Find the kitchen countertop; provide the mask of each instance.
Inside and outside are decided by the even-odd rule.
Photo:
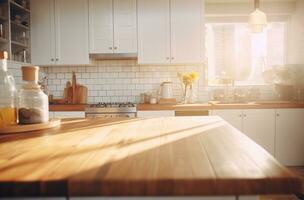
[[[219,117],[176,117],[145,119],[108,118],[63,120],[61,127],[47,130],[0,136],[0,196],[143,196],[171,196],[240,195],[296,193],[301,191],[300,179],[294,175],[279,163],[268,153],[246,136],[238,131]]]
[[[295,103],[291,102],[285,103],[270,103],[272,102],[264,103],[256,103],[252,102],[254,103],[241,103],[213,104],[209,103],[195,104],[178,104],[174,105],[154,104],[138,104],[137,106],[137,110],[139,111],[160,110],[168,110],[183,111],[200,110],[204,110],[225,109],[268,109],[289,108],[304,108],[304,103]]]
[[[284,102],[286,103],[275,103],[269,102],[265,103],[258,103],[260,102],[254,103],[255,102],[251,103],[243,103],[221,104],[200,103],[192,104],[175,104],[171,105],[161,104],[137,104],[137,110],[140,111],[166,110],[185,111],[210,110],[217,109],[267,109],[290,108],[304,108],[304,103]],[[71,104],[63,104],[61,105],[50,105],[49,108],[50,111],[84,111],[85,109],[86,104],[75,105]]]
[[[84,111],[86,106],[88,105],[86,104],[52,104],[50,105],[49,106],[49,111]]]

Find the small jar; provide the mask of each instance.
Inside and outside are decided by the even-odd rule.
[[[49,121],[49,107],[48,96],[42,91],[40,86],[38,83],[39,67],[35,66],[23,66],[22,69],[22,73],[23,83],[22,87],[19,92],[18,113],[19,124],[30,124],[45,123]]]

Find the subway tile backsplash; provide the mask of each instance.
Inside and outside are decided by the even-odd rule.
[[[206,87],[204,84],[204,65],[179,65],[175,66],[171,65],[138,65],[136,60],[107,60],[105,61],[92,61],[92,66],[56,66],[40,67],[41,75],[46,74],[48,79],[48,86],[50,93],[54,95],[55,98],[62,98],[64,89],[67,81],[71,80],[73,71],[77,72],[76,73],[78,83],[88,87],[88,103],[107,102],[124,102],[128,101],[136,103],[140,101],[140,93],[149,93],[156,96],[160,85],[164,81],[172,81],[174,97],[179,101],[182,99],[181,84],[177,74],[179,72],[186,72],[195,71],[199,72],[201,76],[200,80],[195,83],[194,89],[198,102],[206,102],[212,99],[212,90],[217,87]],[[29,65],[24,63],[12,62],[8,62],[9,71],[15,78],[18,87],[20,86],[22,78],[20,69],[22,65]],[[272,86],[254,86],[260,88],[262,100],[273,99],[274,97]],[[240,86],[240,88],[249,88],[245,86]]]
[[[78,83],[87,86],[89,91],[88,96],[88,103],[105,102],[123,102],[127,101],[134,102],[140,102],[140,93],[150,93],[156,96],[160,85],[163,81],[173,81],[173,89],[174,97],[181,101],[181,84],[177,75],[178,72],[198,71],[202,76],[204,68],[204,65],[180,65],[176,66],[158,65],[138,65],[136,60],[107,60],[105,61],[93,61],[92,66],[75,66],[71,67],[61,66],[56,66],[44,67],[44,71],[47,73],[49,89],[55,98],[61,98],[63,95],[63,90],[67,81],[71,80],[72,72],[75,71]],[[202,79],[195,83],[194,88],[196,92],[198,100],[203,100],[206,96],[206,94],[199,94],[198,88],[203,86],[203,81]]]

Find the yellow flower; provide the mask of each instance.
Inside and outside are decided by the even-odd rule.
[[[198,80],[199,78],[199,73],[197,72],[192,72],[188,75],[190,75],[192,81]]]
[[[191,72],[189,73],[178,73],[178,75],[180,79],[183,83],[185,85],[192,85],[194,81],[199,79],[199,73],[197,72]]]

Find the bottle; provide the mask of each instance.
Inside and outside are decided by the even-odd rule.
[[[7,63],[8,53],[4,51],[0,51],[0,128],[3,128],[8,126],[15,125],[17,122],[16,101],[16,91],[15,82],[13,76],[9,75],[7,71]]]
[[[39,68],[38,66],[24,66],[20,69],[22,69],[22,76],[23,82],[22,87],[19,92],[18,100],[18,110],[19,124],[30,124],[45,123],[49,121],[49,106],[48,97],[41,89],[40,85],[38,84]]]

